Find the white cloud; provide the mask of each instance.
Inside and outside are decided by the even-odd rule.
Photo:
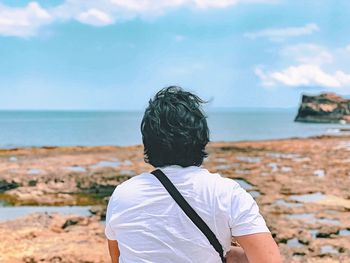
[[[211,8],[224,8],[232,6],[243,3],[274,3],[278,0],[157,0],[124,0],[110,0],[112,3],[122,9],[126,9],[132,11],[138,12],[138,13],[142,12],[157,11],[165,11],[166,9],[173,8],[188,6],[202,9]]]
[[[196,6],[200,8],[208,8],[213,7],[218,8],[222,8],[233,5],[237,4],[242,1],[236,0],[219,0],[215,1],[209,0],[195,0],[193,1],[195,5]]]
[[[152,12],[156,12],[157,13],[164,10],[168,8],[172,8],[177,7],[184,5],[187,1],[185,0],[167,0],[163,1],[141,0],[143,1],[135,0],[110,0],[111,3],[120,10],[130,11],[139,14]]]
[[[12,8],[0,5],[0,35],[9,36],[28,37],[36,34],[38,28],[42,26],[51,22],[53,18],[48,11],[40,7],[38,3],[34,2],[30,2],[28,5],[22,8]]]
[[[309,35],[319,30],[319,28],[317,24],[313,23],[309,23],[301,27],[297,27],[275,28],[270,28],[255,32],[249,32],[244,34],[245,37],[252,39],[263,38],[267,38],[272,41],[283,41],[288,38],[293,37],[297,37],[305,35]]]
[[[66,0],[61,4],[50,8],[44,9],[36,2],[30,2],[27,6],[15,8],[5,6],[0,4],[0,35],[11,36],[26,37],[35,35],[41,26],[57,21],[64,22],[71,20],[76,20],[83,23],[95,26],[103,26],[115,23],[117,21],[131,19],[137,16],[146,17],[150,16],[155,17],[165,14],[169,10],[179,8],[192,8],[197,9],[220,8],[224,8],[236,5],[242,3],[273,3],[279,0],[97,0],[93,1],[79,0]]]
[[[302,44],[291,45],[283,48],[280,52],[280,56],[285,60],[305,64],[321,65],[331,63],[333,62],[334,58],[333,54],[326,48],[322,46],[310,43],[304,43]]]
[[[286,86],[298,87],[301,86],[319,86],[333,88],[341,88],[346,87],[350,85],[350,75],[340,70],[330,73],[325,72],[321,67],[317,65],[307,64],[303,64],[296,66],[291,66],[279,71],[266,72],[260,68],[256,68],[255,73],[261,79],[263,86],[275,86],[279,84]]]
[[[97,26],[103,26],[111,24],[114,22],[113,20],[108,14],[96,9],[89,9],[88,11],[81,13],[78,15],[77,20],[83,23],[92,25]]]
[[[277,69],[269,69],[265,66],[256,67],[255,73],[260,80],[262,85],[266,87],[282,86],[299,87],[320,87],[337,89],[338,92],[350,92],[350,72],[342,69],[349,69],[349,64],[350,52],[347,51],[348,47],[335,48],[331,49],[323,46],[312,43],[301,43],[303,44],[290,45],[282,48],[276,53],[279,55],[277,64],[289,66],[281,66]]]

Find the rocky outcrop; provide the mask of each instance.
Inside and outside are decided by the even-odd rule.
[[[97,217],[64,216],[58,214],[36,213],[14,220],[0,222],[0,234],[1,238],[0,255],[0,262],[9,263],[14,263],[29,262],[33,263],[40,262],[55,262],[84,263],[88,262],[101,263],[110,263],[104,231],[104,226],[99,221]]]
[[[305,122],[328,123],[350,123],[350,100],[341,97],[333,93],[321,93],[323,94],[313,96],[307,95],[303,95],[301,104],[297,115],[294,121]]]

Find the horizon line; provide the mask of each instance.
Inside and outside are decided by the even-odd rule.
[[[0,109],[0,112],[142,112],[146,109],[73,109],[75,108],[67,109],[63,109],[57,108],[59,109]],[[205,111],[210,112],[227,112],[234,111],[255,110],[293,110],[298,109],[298,105],[294,107],[222,107],[204,108]]]

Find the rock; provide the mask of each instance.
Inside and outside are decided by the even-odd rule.
[[[79,223],[79,218],[69,218],[71,219],[67,219],[65,223],[62,225],[62,229],[64,229],[70,226],[75,225]]]
[[[213,172],[218,172],[222,175],[231,179],[240,178],[250,183],[261,195],[256,198],[260,209],[277,243],[286,262],[350,262],[350,240],[347,232],[350,228],[349,206],[350,198],[350,157],[350,135],[342,136],[323,136],[299,139],[288,139],[247,142],[215,142],[208,145],[209,156],[202,166]],[[85,217],[39,214],[0,223],[0,262],[110,262],[103,230],[103,220],[109,195],[118,184],[133,174],[126,170],[132,170],[137,174],[153,169],[143,162],[143,147],[58,147],[53,149],[33,148],[25,148],[14,150],[0,149],[0,157],[4,157],[0,163],[0,181],[15,182],[20,186],[0,194],[0,198],[9,203],[19,205],[27,204],[56,205],[89,205],[94,216]],[[119,167],[101,167],[97,169],[90,169],[90,167],[104,160],[113,160],[129,160],[133,163],[122,161]],[[315,193],[320,193],[324,199],[298,201],[293,199],[295,195],[311,196]],[[77,165],[87,168],[85,172],[68,171],[65,167]],[[33,167],[42,170],[41,174],[28,175],[26,172]],[[339,253],[324,253],[324,246],[333,246]],[[318,177],[313,174],[317,170],[325,171],[324,177]],[[9,161],[8,156],[20,156],[17,163]],[[282,167],[292,167],[287,174]],[[258,164],[246,160],[259,160]],[[36,185],[29,180],[37,180]],[[14,168],[17,173],[11,173]]]
[[[294,121],[305,122],[328,123],[350,123],[350,100],[341,97],[333,93],[324,93],[315,96],[303,95],[301,104],[297,115]]]
[[[331,195],[326,195],[324,199],[318,201],[315,203],[331,206],[337,207],[342,207],[348,210],[350,210],[350,200],[349,200],[335,196]]]
[[[105,220],[106,219],[106,215],[107,205],[95,205],[97,206],[92,206],[89,210],[92,214],[97,215],[101,220]]]
[[[11,189],[17,188],[19,186],[18,183],[11,181],[13,182],[8,182],[4,180],[0,180],[0,192],[4,192]]]
[[[87,218],[74,216],[65,216],[56,214],[38,213],[33,214],[10,221],[0,222],[0,234],[1,238],[0,255],[0,262],[8,263],[23,262],[78,262],[76,263],[90,262],[101,263],[110,261],[104,234],[104,227],[95,216]],[[64,229],[61,228],[66,225]]]

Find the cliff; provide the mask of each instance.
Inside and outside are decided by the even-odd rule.
[[[297,114],[295,121],[304,122],[329,123],[350,123],[350,100],[341,97],[333,93],[321,93],[323,94],[313,96],[305,95],[302,96],[302,101]]]

